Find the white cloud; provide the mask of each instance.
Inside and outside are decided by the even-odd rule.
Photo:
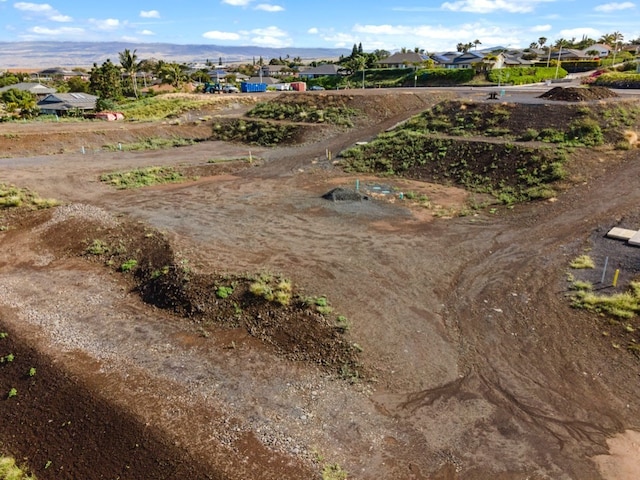
[[[278,48],[289,46],[292,42],[287,33],[281,29],[275,26],[270,26],[266,28],[254,29],[249,32],[254,36],[250,39],[255,45]]]
[[[354,25],[352,38],[343,34],[333,35],[324,35],[326,41],[334,40],[342,46],[350,47],[353,43],[361,42],[369,48],[383,48],[389,50],[395,50],[405,47],[411,48],[417,46],[425,48],[429,51],[438,51],[449,50],[457,43],[463,41],[471,41],[477,38],[482,42],[482,46],[495,46],[500,45],[514,47],[523,44],[527,45],[532,41],[527,36],[528,32],[519,27],[492,26],[482,22],[446,27],[439,25],[420,25],[416,26],[398,25]]]
[[[308,29],[307,33],[310,34],[314,35],[319,33],[319,32],[318,28],[314,27]]]
[[[48,18],[53,21],[62,23],[67,22],[72,22],[73,18],[69,16],[60,14],[52,15],[52,16]]]
[[[155,10],[150,10],[148,11],[140,11],[140,14],[139,14],[141,18],[160,18],[160,14],[159,11]]]
[[[560,37],[569,39],[572,38],[580,38],[584,36],[591,38],[597,38],[601,36],[601,31],[588,27],[580,27],[578,28],[560,30],[559,35]]]
[[[227,4],[233,6],[246,6],[253,0],[222,0],[222,4]]]
[[[622,10],[631,9],[635,8],[635,4],[631,2],[623,2],[621,3],[615,2],[599,5],[594,8],[595,11],[607,13]]]
[[[260,4],[255,7],[255,10],[259,10],[269,12],[280,12],[285,10],[284,7],[278,5],[264,4]]]
[[[109,31],[114,30],[120,27],[120,21],[117,19],[89,19],[89,23],[93,24],[98,30],[104,30]]]
[[[286,39],[268,36],[256,36],[250,40],[256,45],[267,47],[276,48],[281,48],[289,46],[292,43]]]
[[[459,0],[452,2],[446,2],[441,5],[442,9],[446,10],[479,13],[490,13],[495,11],[513,13],[528,13],[533,11],[538,4],[550,0]]]
[[[233,32],[209,31],[201,35],[205,38],[213,40],[229,40],[231,41],[238,40],[242,37],[238,34]]]
[[[71,22],[73,19],[69,16],[61,14],[49,4],[39,4],[27,2],[18,2],[14,4],[14,8],[21,11],[44,16],[52,21],[64,23],[65,22]]]
[[[552,26],[548,24],[544,24],[546,25],[537,25],[530,28],[530,31],[533,32],[543,32],[550,31],[552,28]]]
[[[63,27],[55,29],[48,28],[44,27],[39,27],[37,26],[30,29],[31,32],[40,35],[54,36],[67,35],[79,35],[84,34],[85,30],[81,28],[67,27]]]
[[[154,34],[156,33],[150,30],[146,29],[139,32],[137,32],[141,35],[150,36],[156,35]]]

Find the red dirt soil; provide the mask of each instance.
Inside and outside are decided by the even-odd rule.
[[[172,478],[283,479],[320,478],[324,466],[337,463],[354,479],[630,479],[639,472],[633,446],[640,428],[638,358],[613,344],[623,337],[618,326],[569,306],[566,273],[569,261],[589,248],[598,259],[617,249],[596,233],[611,225],[638,229],[640,150],[594,149],[581,179],[554,200],[456,218],[435,218],[434,213],[459,209],[468,196],[458,188],[399,179],[346,176],[325,156],[377,133],[445,98],[456,96],[453,90],[341,93],[375,106],[381,115],[352,129],[303,146],[250,150],[260,161],[185,183],[118,192],[97,180],[101,173],[153,165],[169,165],[206,170],[208,160],[246,156],[250,147],[213,141],[165,151],[126,152],[78,151],[75,137],[92,135],[114,143],[141,128],[167,135],[189,127],[157,125],[111,127],[59,124],[20,141],[24,126],[0,125],[1,182],[19,185],[69,204],[54,210],[28,214],[2,213],[0,239],[0,330],[10,335],[0,340],[0,356],[14,353],[15,361],[0,364],[0,395],[16,387],[18,395],[0,400],[1,452],[25,461],[40,478]],[[345,340],[358,345],[364,378],[338,374],[307,359],[287,356],[249,331],[177,315],[142,302],[132,279],[85,257],[83,247],[120,224],[126,236],[170,246],[177,262],[194,275],[222,277],[264,271],[282,274],[310,296],[326,295],[335,311],[352,323]],[[374,183],[428,195],[431,209],[389,195],[358,202],[329,202],[321,196],[335,187],[353,187],[357,178],[362,185]],[[485,102],[486,92],[470,90],[459,93],[465,99]],[[534,103],[536,93],[521,92],[513,96]],[[194,138],[205,134],[206,125],[192,125]],[[625,466],[612,470],[610,458]],[[628,254],[640,262],[640,250]]]

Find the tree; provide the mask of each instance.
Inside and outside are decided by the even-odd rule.
[[[183,64],[179,64],[175,62],[168,63],[164,62],[160,69],[159,75],[161,79],[162,83],[166,83],[171,85],[176,88],[180,88],[185,80],[189,77],[186,75],[187,66]]]
[[[121,73],[119,68],[110,61],[108,58],[99,68],[95,62],[90,72],[90,91],[102,99],[119,100],[122,96]]]
[[[586,35],[583,35],[582,39],[574,46],[579,49],[584,50],[591,46],[595,44],[596,42],[594,39],[590,38]]]
[[[209,75],[208,70],[203,68],[196,71],[191,74],[190,77],[193,80],[197,82],[203,83],[210,82],[211,80],[211,76]]]
[[[90,85],[88,81],[84,80],[79,76],[75,76],[68,79],[65,83],[69,92],[90,93],[89,92]]]
[[[123,50],[125,51],[119,53],[119,58],[120,64],[123,70],[129,78],[131,86],[132,91],[135,97],[138,98],[137,79],[137,74],[139,70],[140,66],[136,53],[136,49],[132,52],[128,49]]]
[[[546,37],[541,37],[538,39],[538,43],[540,47],[540,48],[544,48],[545,43],[546,45],[547,39]]]
[[[390,52],[386,50],[382,49],[377,49],[371,54],[377,59],[375,60],[380,60],[386,58],[390,56]]]
[[[475,47],[475,50],[477,50],[478,45],[480,45],[483,43],[478,39],[477,39],[472,42]]]
[[[364,53],[362,44],[361,41],[358,45],[357,52],[358,55],[362,55]]]
[[[598,41],[600,43],[607,44],[607,45],[615,47],[616,44],[622,41],[624,37],[623,36],[620,32],[616,31],[615,32],[602,35]]]
[[[7,112],[24,118],[34,116],[38,111],[37,101],[36,96],[27,91],[10,88],[0,94],[0,102],[5,104]]]

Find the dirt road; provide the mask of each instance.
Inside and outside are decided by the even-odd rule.
[[[588,182],[562,194],[557,200],[454,219],[437,218],[399,201],[329,202],[320,197],[331,188],[355,183],[323,158],[327,148],[336,151],[402,119],[399,113],[376,125],[307,146],[251,151],[264,159],[264,165],[183,184],[117,192],[96,180],[101,172],[151,165],[201,165],[210,159],[244,155],[248,148],[210,141],[173,150],[139,153],[99,152],[0,159],[1,181],[31,187],[42,195],[80,206],[50,220],[0,234],[0,321],[116,412],[126,412],[135,424],[157,429],[158,435],[216,478],[312,478],[327,464],[338,463],[352,478],[453,479],[581,479],[622,478],[607,466],[610,439],[627,431],[639,431],[638,362],[630,353],[612,348],[598,319],[571,308],[564,295],[567,262],[583,251],[596,228],[636,211],[639,200],[640,157],[637,148],[595,170]],[[94,265],[63,255],[47,241],[52,227],[72,216],[110,221],[124,215],[164,231],[193,270],[205,272],[280,271],[311,293],[327,295],[335,309],[352,321],[349,339],[363,347],[362,359],[373,375],[355,384],[331,376],[314,367],[283,360],[242,331],[220,329],[207,338],[198,334],[198,327],[145,305],[115,276]],[[359,177],[361,184],[385,182],[405,191],[421,190],[445,210],[464,201],[467,193],[452,187]],[[59,469],[43,470],[45,454],[23,446],[19,455],[33,457],[40,478],[54,478]],[[634,432],[618,437],[616,456],[636,439]],[[78,465],[89,464],[90,449],[74,453]],[[621,458],[637,462],[637,452],[632,448]],[[20,442],[2,439],[7,451]],[[631,463],[628,471],[637,474],[638,466]]]

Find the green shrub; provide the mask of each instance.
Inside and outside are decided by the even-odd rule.
[[[10,457],[0,457],[0,479],[5,480],[36,480],[36,476],[29,474],[25,468],[17,466],[15,460]],[[8,397],[11,397],[11,391]],[[14,391],[16,389],[11,389]],[[17,391],[14,393],[17,394]]]
[[[258,104],[246,114],[250,117],[265,119],[285,120],[297,122],[314,123],[327,123],[341,126],[352,127],[353,125],[352,118],[359,113],[354,109],[345,107],[327,107],[323,108],[313,105],[308,105],[300,103],[280,103],[273,101]]]
[[[120,269],[123,272],[128,272],[134,269],[138,264],[137,260],[133,259],[130,259],[121,264]]]
[[[257,120],[235,120],[224,124],[219,123],[213,124],[212,135],[212,140],[237,141],[264,146],[273,146],[284,143],[290,142],[300,130],[300,126],[296,125]]]
[[[552,143],[564,143],[566,139],[564,132],[557,130],[553,128],[544,128],[539,132],[538,136],[538,140],[545,142]]]
[[[604,143],[604,137],[601,128],[596,120],[589,118],[576,120],[570,124],[569,129],[566,136],[572,141],[587,146],[596,146]]]
[[[87,247],[87,253],[94,255],[102,255],[108,253],[109,249],[107,244],[101,240],[95,239],[92,244]]]
[[[233,286],[219,286],[216,290],[216,296],[221,299],[225,299],[232,295],[234,291],[234,290]]]
[[[100,176],[100,181],[120,189],[139,188],[161,184],[181,182],[185,180],[184,176],[171,167],[163,167],[156,166],[152,167],[142,168],[127,171],[107,173]]]
[[[556,77],[556,67],[507,67],[509,68],[494,69],[487,72],[487,79],[494,83],[511,84],[518,85],[542,82],[542,81]],[[568,72],[560,67],[557,72],[558,78],[563,78],[567,76]]]
[[[528,128],[520,137],[519,140],[524,141],[533,141],[537,139],[538,139],[539,133],[538,131],[532,128]]]

